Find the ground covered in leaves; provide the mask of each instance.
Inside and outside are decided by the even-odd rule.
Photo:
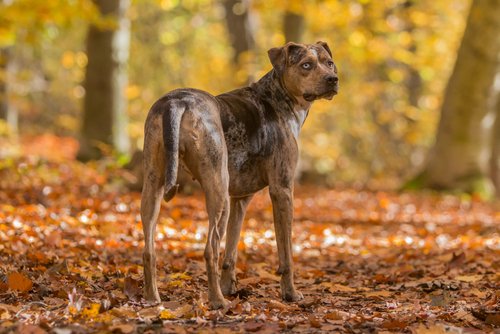
[[[285,303],[279,298],[279,278],[274,274],[277,267],[271,204],[266,191],[258,193],[249,208],[239,249],[238,276],[238,292],[227,309],[211,312],[207,307],[207,293],[203,251],[207,230],[207,218],[202,195],[180,196],[163,206],[157,230],[159,288],[163,303],[159,305],[146,305],[142,299],[142,230],[139,213],[141,194],[127,191],[121,185],[130,176],[107,161],[85,165],[74,161],[56,162],[32,158],[1,160],[0,169],[0,333],[53,333],[62,334],[96,332],[131,333],[221,333],[244,332],[273,333],[282,331],[304,333],[338,332],[349,333],[405,332],[410,333],[463,333],[500,332],[500,213],[496,204],[482,202],[474,198],[426,194],[403,194],[346,190],[332,190],[301,187],[296,188],[294,235],[293,242],[297,286],[304,294],[305,300],[298,303]]]

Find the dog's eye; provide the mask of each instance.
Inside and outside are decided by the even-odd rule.
[[[327,64],[330,68],[333,68],[334,64],[334,62],[332,61],[328,61]]]
[[[305,64],[304,62],[301,66],[302,68],[307,70],[311,69],[311,64],[307,62]]]

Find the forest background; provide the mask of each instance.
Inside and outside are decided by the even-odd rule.
[[[448,80],[452,73],[471,4],[469,0],[312,1],[276,0],[263,1],[167,0],[103,1],[76,0],[70,1],[3,0],[0,24],[0,88],[1,102],[0,115],[1,157],[22,155],[18,138],[31,138],[44,134],[74,138],[81,143],[80,157],[92,158],[113,152],[117,160],[124,164],[134,151],[142,149],[144,119],[152,103],[163,94],[178,87],[195,87],[217,94],[242,86],[259,78],[271,68],[267,55],[267,49],[290,41],[311,43],[321,40],[329,42],[340,74],[340,94],[332,101],[316,101],[301,134],[301,159],[299,179],[334,186],[344,185],[380,189],[392,189],[415,185],[415,178],[428,162],[436,136]],[[488,153],[494,144],[493,125],[497,111],[494,106],[497,92],[490,77],[491,94],[483,94],[491,107],[478,116],[480,123],[471,131],[488,137]],[[492,193],[491,184],[471,187],[455,183],[437,184],[431,186]],[[488,176],[498,170],[498,156],[488,154],[490,168],[480,167],[481,173]],[[491,62],[478,60],[474,65],[478,72],[491,70]],[[463,156],[447,158],[451,170]],[[479,18],[480,24],[497,30],[496,24]],[[99,148],[97,153],[81,153],[88,145]],[[99,59],[97,67],[89,65],[89,58]],[[104,77],[108,78],[108,90],[103,90]]]

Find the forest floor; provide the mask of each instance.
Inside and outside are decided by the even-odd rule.
[[[36,158],[0,160],[0,333],[51,333],[62,334],[95,332],[108,333],[267,333],[286,332],[309,333],[465,333],[500,332],[500,211],[497,203],[485,203],[475,198],[425,193],[394,193],[297,187],[295,194],[295,220],[293,226],[293,239],[296,285],[306,298],[299,303],[288,303],[281,301],[272,218],[272,208],[266,190],[257,194],[249,208],[239,246],[238,279],[238,294],[230,298],[231,304],[224,310],[212,311],[207,308],[207,286],[203,253],[207,229],[207,218],[202,195],[185,196],[179,195],[163,206],[157,230],[158,281],[162,304],[149,306],[142,300],[142,228],[139,215],[140,193],[125,191],[123,182],[129,175],[108,160],[85,165],[70,159],[51,160]]]

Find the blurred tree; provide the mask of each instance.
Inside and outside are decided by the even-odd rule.
[[[417,68],[411,64],[404,64],[407,69],[406,79],[405,81],[408,92],[408,98],[410,106],[418,107],[418,103],[422,92],[422,80]],[[415,24],[411,18],[413,8],[415,5],[415,0],[407,0],[402,3],[403,27],[401,35],[404,36],[408,36],[412,39],[408,44],[408,52],[414,56],[417,52],[417,44],[414,37],[415,28]]]
[[[252,62],[251,58],[255,47],[255,41],[254,32],[251,25],[250,18],[250,0],[224,0],[225,16],[230,42],[233,48],[233,62],[238,72],[240,71],[246,74],[243,76],[246,77],[244,81],[249,82],[253,80],[250,67]],[[236,76],[240,76],[237,72]]]
[[[500,44],[500,2],[496,0],[474,0],[469,14],[466,28],[458,54],[454,69],[446,89],[436,141],[434,146],[429,154],[427,163],[423,171],[411,184],[438,189],[449,189],[470,192],[477,192],[485,196],[491,195],[492,186],[488,171],[489,163],[492,150],[491,139],[493,129],[494,113],[490,105],[495,75],[499,64]]]
[[[10,0],[0,0],[0,118],[8,124],[11,131],[17,132],[19,117],[16,92],[12,87],[17,86],[17,90],[21,86],[27,87],[31,91],[40,91],[40,82],[44,81],[37,72],[40,64],[35,52],[50,44],[52,37],[57,34],[59,27],[69,27],[80,19],[87,21],[96,20],[95,9],[90,0],[62,1]]]
[[[294,42],[298,43],[302,42],[305,23],[304,16],[290,11],[286,11],[284,15],[284,28],[285,42]]]
[[[113,17],[116,21],[115,27],[104,28],[93,24],[89,28],[87,38],[87,52],[88,62],[84,86],[85,92],[83,121],[78,158],[82,160],[97,159],[103,154],[99,148],[100,143],[110,145],[120,153],[128,152],[130,146],[127,131],[127,124],[126,101],[124,94],[127,83],[127,65],[129,53],[130,35],[130,22],[126,14],[130,4],[130,0],[94,0],[102,15]]]
[[[8,125],[10,133],[16,134],[18,129],[18,116],[17,109],[13,105],[9,103],[9,96],[8,78],[10,74],[11,62],[11,52],[10,47],[4,47],[0,49],[0,120],[2,120]]]
[[[496,189],[496,193],[497,197],[500,197],[500,91],[497,95],[497,100],[495,114],[495,121],[493,133],[492,151],[490,164],[491,170],[491,174],[492,180]]]

